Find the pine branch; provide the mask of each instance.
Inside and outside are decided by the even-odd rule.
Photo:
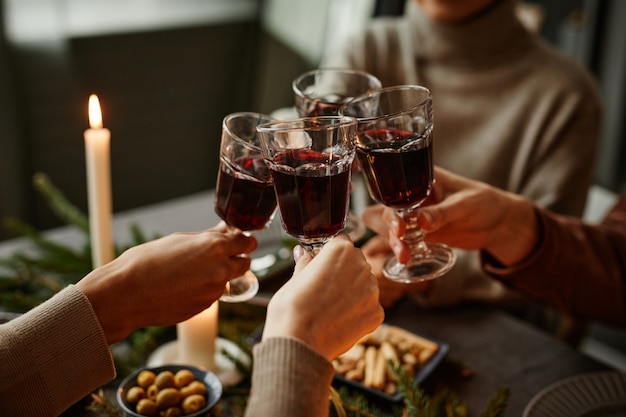
[[[85,252],[78,252],[62,244],[60,244],[43,236],[44,235],[31,226],[15,218],[5,218],[4,223],[5,227],[12,232],[25,238],[31,241],[39,251],[40,251],[60,259],[77,260],[84,260],[85,256],[90,256]]]
[[[45,174],[41,173],[36,173],[33,177],[33,182],[34,186],[46,200],[47,203],[59,218],[68,224],[73,225],[89,235],[89,221],[87,216],[80,210],[65,198],[62,192],[56,188]]]
[[[47,238],[33,227],[15,218],[3,218],[3,226],[14,234],[22,237],[31,243],[33,251],[27,254],[18,252],[6,259],[0,259],[0,307],[11,311],[24,312],[46,300],[68,284],[73,284],[91,271],[92,266],[90,246],[88,217],[68,201],[64,196],[52,183],[46,175],[38,173],[33,176],[33,183],[36,189],[44,198],[49,207],[60,219],[77,228],[85,234],[85,242],[79,250]],[[146,242],[145,237],[137,225],[131,225],[132,245],[136,245]]]
[[[87,407],[87,410],[91,411],[111,417],[120,417],[120,411],[118,408],[117,404],[105,396],[103,390],[101,389],[96,392],[91,394],[92,403]]]
[[[506,386],[500,386],[496,394],[489,400],[487,405],[485,409],[479,415],[479,417],[502,417],[507,406],[510,395],[510,388]]]
[[[330,415],[333,417],[341,417],[343,412],[348,417],[399,417],[403,416],[403,410],[397,406],[391,406],[389,412],[373,405],[368,397],[362,393],[349,390],[344,386],[336,390],[331,386],[331,402]],[[339,398],[334,397],[334,392],[336,392]]]

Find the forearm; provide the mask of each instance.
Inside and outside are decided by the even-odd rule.
[[[322,356],[304,344],[295,339],[275,337],[267,339],[254,347],[254,364],[251,393],[246,412],[246,417],[259,416],[288,417],[296,416],[305,417],[320,417],[327,416],[329,411],[329,390],[334,371],[332,365]]]
[[[20,317],[0,327],[0,360],[3,365],[0,368],[0,402],[3,412],[9,415],[29,416],[34,415],[57,415],[96,388],[115,377],[115,370],[111,354],[103,333],[87,299],[76,287],[70,286],[43,304]]]
[[[584,224],[580,219],[556,215],[537,208],[537,217],[543,231],[543,238],[530,256],[512,267],[504,267],[496,265],[487,258],[483,256],[483,266],[490,275],[540,301],[548,303],[565,312],[577,317],[596,320],[615,325],[626,326],[626,286],[624,280],[626,273],[626,262],[623,257],[626,252],[626,234],[604,226],[593,226]]]

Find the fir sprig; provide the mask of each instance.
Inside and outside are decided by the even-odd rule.
[[[30,225],[16,218],[11,217],[3,219],[3,226],[12,233],[27,240],[31,245],[27,253],[18,251],[5,259],[0,259],[0,308],[20,313],[31,309],[49,298],[67,285],[75,283],[91,271],[92,265],[88,216],[70,202],[45,174],[38,173],[33,176],[34,187],[42,195],[48,206],[57,216],[69,226],[77,229],[84,237],[83,243],[74,247],[52,240]],[[147,242],[147,238],[136,224],[131,226],[132,247]],[[115,247],[116,255],[127,249]]]
[[[478,417],[499,417],[503,416],[507,405],[508,400],[510,396],[510,388],[507,386],[500,386],[496,394],[490,399],[485,410],[480,413]]]
[[[33,177],[33,184],[35,188],[44,198],[51,209],[58,217],[69,225],[73,225],[87,234],[89,233],[89,223],[88,216],[66,199],[63,193],[53,185],[48,176],[42,173],[36,173]]]

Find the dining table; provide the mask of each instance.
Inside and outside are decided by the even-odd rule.
[[[532,399],[548,386],[565,378],[595,372],[610,371],[611,367],[592,358],[547,332],[499,308],[482,305],[462,305],[433,309],[421,308],[409,299],[404,299],[385,311],[385,323],[443,342],[449,347],[447,358],[457,362],[467,371],[466,375],[446,379],[448,385],[467,406],[470,416],[477,416],[501,385],[511,389],[504,417],[520,417]],[[220,220],[214,211],[214,190],[206,191],[114,214],[113,233],[116,244],[125,245],[132,241],[131,226],[138,225],[146,236],[154,237],[180,231],[199,231],[217,224]],[[250,303],[265,304],[290,275],[293,263],[284,253],[270,259],[276,265],[264,265],[260,274],[261,287],[258,296]],[[79,247],[85,244],[85,234],[70,225],[44,231],[46,237],[69,246]],[[24,238],[19,237],[0,242],[0,259],[17,251],[26,252],[34,250],[32,243]],[[272,237],[265,242],[263,232],[259,234],[259,248],[252,255],[253,260],[263,259],[267,264],[269,255],[275,252],[275,229]],[[437,378],[440,369],[435,368],[426,381]],[[276,217],[273,222],[281,223]]]

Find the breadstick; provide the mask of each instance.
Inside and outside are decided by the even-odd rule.
[[[368,346],[365,351],[365,361],[364,384],[366,386],[371,387],[373,383],[376,363],[377,349],[373,346]]]
[[[398,363],[399,362],[396,350],[395,349],[388,341],[384,341],[380,346],[379,350],[385,360],[390,360],[394,362],[394,363]]]
[[[388,338],[389,326],[385,325],[386,324],[382,324],[372,332],[364,336],[360,339],[358,343],[367,345],[370,344],[380,345],[382,342]]]
[[[379,348],[377,352],[373,378],[372,381],[372,387],[379,389],[384,389],[385,383],[386,372],[388,367],[387,365],[387,361],[382,353]]]
[[[418,346],[423,349],[437,351],[438,347],[437,343],[414,334],[407,331],[401,328],[397,327],[392,327],[388,329],[389,336],[389,340],[405,340],[409,341],[413,344]],[[398,344],[397,342],[394,344]]]
[[[356,363],[359,359],[363,358],[365,351],[365,345],[357,343],[353,346],[346,352],[339,356],[340,361],[343,363]]]
[[[350,380],[361,381],[363,380],[364,376],[364,369],[362,368],[358,368],[358,367],[349,371],[345,374],[345,378]]]
[[[418,356],[420,364],[423,364],[429,361],[436,352],[436,350],[423,349],[419,354]]]
[[[339,373],[340,374],[345,374],[355,368],[355,363],[338,363],[334,365],[335,372]]]
[[[388,380],[393,380],[393,374],[392,370],[390,366],[387,365],[390,360],[396,367],[399,362],[398,356],[395,348],[388,342],[384,341],[380,346],[379,351],[379,355],[383,357],[385,362],[385,373]]]

